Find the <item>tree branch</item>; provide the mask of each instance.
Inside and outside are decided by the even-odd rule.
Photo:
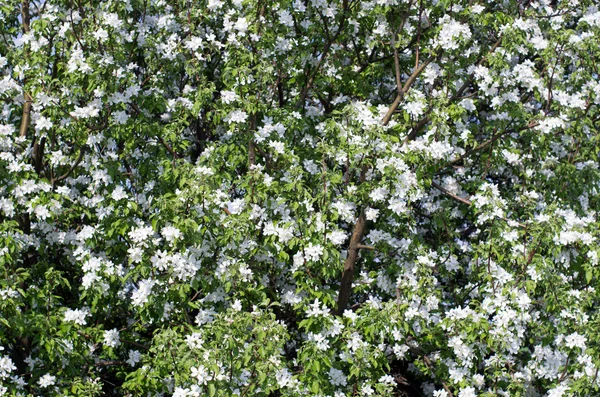
[[[180,155],[172,149],[172,148],[162,137],[158,136],[157,137],[157,138],[159,141],[167,150],[175,159],[177,159],[181,158],[181,155]]]
[[[423,355],[423,359],[427,367],[433,372],[433,366],[430,360],[427,355]],[[453,395],[448,385],[442,380],[440,380],[441,383],[448,396],[449,397],[453,397]]]
[[[129,344],[145,350],[149,350],[149,347],[146,346],[137,342],[129,340],[123,339],[121,339],[121,341],[127,344]]]
[[[23,107],[21,123],[19,133],[19,137],[26,137],[27,133],[30,123],[30,115],[31,111],[32,99],[28,93],[24,93],[25,103],[24,101]]]
[[[23,33],[26,34],[30,31],[30,9],[29,0],[23,0],[21,4],[21,9],[22,27]]]
[[[319,61],[313,70],[301,92],[300,97],[296,104],[296,108],[303,108],[309,91],[313,84],[315,79],[318,72],[322,66],[328,54],[330,49],[333,44],[337,39],[341,33],[344,27],[346,20],[348,8],[348,0],[343,0],[342,15],[340,23],[336,32],[330,40],[327,40],[322,52],[321,57]]]
[[[395,33],[393,33],[391,37],[391,43],[393,48],[394,58],[395,75],[398,93],[398,95],[403,95],[402,91],[401,76],[398,50],[396,46]],[[408,17],[408,11],[404,16],[398,30],[398,33],[401,33],[405,24],[406,20]],[[409,5],[409,9],[412,4],[412,1]]]
[[[358,258],[359,246],[365,230],[366,220],[364,213],[361,213],[356,223],[352,234],[347,257],[344,263],[344,269],[342,275],[341,283],[337,301],[336,315],[341,316],[346,308],[352,290],[352,286],[356,262]]]
[[[375,247],[367,245],[362,244],[358,244],[357,247],[358,249],[375,250]]]
[[[425,116],[415,125],[405,139],[404,143],[415,139],[421,129],[431,120],[429,116]],[[462,95],[471,83],[473,79],[471,75],[459,89],[449,100],[452,101],[462,96]],[[488,56],[492,53],[500,46],[502,40],[501,36],[492,46],[486,55],[479,59],[475,66],[480,66],[486,60]]]
[[[391,119],[392,116],[396,110],[406,94],[412,85],[418,77],[424,70],[428,64],[432,62],[434,58],[432,57],[425,61],[422,65],[415,70],[407,80],[394,101],[388,110],[388,111],[382,120],[382,125],[387,125]]]
[[[124,366],[129,364],[124,361],[120,361],[117,360],[113,361],[101,361],[94,363],[94,366],[98,367],[109,366]]]
[[[511,130],[507,130],[493,136],[489,139],[480,144],[474,148],[472,148],[456,159],[448,163],[444,168],[455,165],[460,163],[474,152],[481,150],[493,143],[498,139],[503,136],[509,133],[516,132]],[[535,127],[540,124],[537,122],[531,122],[527,125],[517,130],[518,132],[525,130],[530,129]]]
[[[435,182],[432,181],[432,185],[446,195],[455,200],[462,203],[471,206],[472,202],[456,195],[447,190]]]
[[[339,293],[336,306],[336,315],[341,316],[346,308],[351,294],[356,262],[358,259],[359,248],[367,247],[360,244],[366,228],[366,217],[364,212],[362,209],[354,227],[348,249],[348,253],[344,265]],[[360,180],[362,184],[366,179],[366,175],[368,168],[366,165],[361,169]]]
[[[43,167],[43,160],[46,141],[46,137],[41,137],[39,144],[37,141],[34,143],[33,150],[32,154],[34,163],[34,167],[37,174],[40,175]]]
[[[66,173],[59,177],[51,180],[52,185],[65,179],[70,176],[70,175],[78,165],[79,165],[83,158],[85,151],[85,146],[83,146],[80,150],[79,156],[78,157],[75,162]]]

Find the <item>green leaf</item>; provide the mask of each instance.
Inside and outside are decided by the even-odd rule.
[[[311,391],[316,394],[319,393],[320,389],[319,383],[316,379],[312,384],[311,387]]]

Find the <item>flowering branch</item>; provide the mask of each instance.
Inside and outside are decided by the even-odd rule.
[[[432,181],[431,184],[436,188],[446,195],[455,200],[461,203],[465,204],[469,206],[473,203],[472,202],[468,200],[454,194],[444,188],[435,182]]]
[[[51,180],[52,185],[65,179],[69,177],[70,175],[80,163],[82,160],[86,150],[86,146],[82,146],[80,150],[79,154],[76,160],[69,169],[66,173],[57,178]]]

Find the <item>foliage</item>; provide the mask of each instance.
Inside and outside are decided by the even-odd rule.
[[[0,395],[13,396],[482,396],[589,396],[600,392],[599,245],[599,198],[600,12],[594,1],[302,0],[88,0],[4,0],[0,2],[0,102]]]

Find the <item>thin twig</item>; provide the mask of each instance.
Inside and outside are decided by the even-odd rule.
[[[474,152],[481,150],[493,143],[498,139],[503,136],[509,133],[518,132],[530,129],[535,127],[540,124],[537,122],[531,122],[523,127],[516,130],[517,131],[511,130],[507,130],[493,136],[489,139],[480,144],[474,148],[466,152],[462,155],[456,159],[448,163],[444,168],[455,165],[460,163]]]
[[[129,340],[123,339],[121,339],[121,341],[127,344],[129,344],[145,350],[149,350],[149,347],[146,346],[137,342]]]
[[[159,141],[167,150],[175,159],[177,159],[181,158],[181,154],[180,156],[177,152],[176,153],[173,149],[162,137],[158,136],[157,137]]]
[[[449,387],[444,381],[440,380],[439,380],[442,385],[442,386],[447,393],[448,395],[448,397],[453,397],[453,395]],[[426,365],[433,373],[433,366],[429,358],[425,355],[423,355],[423,358]]]
[[[435,182],[432,182],[432,185],[446,195],[455,200],[462,203],[471,206],[472,202],[468,200],[454,194],[444,188]]]
[[[52,180],[51,182],[53,185],[57,182],[59,182],[65,179],[70,176],[70,175],[78,165],[79,165],[83,158],[85,151],[86,146],[83,146],[80,150],[79,156],[73,164],[66,173],[61,176],[57,178]]]
[[[124,366],[128,364],[128,363],[124,361],[115,360],[113,361],[101,361],[94,363],[94,366],[98,367],[109,366]]]
[[[367,245],[359,244],[356,247],[356,248],[361,249],[371,250],[375,250],[375,247]]]

